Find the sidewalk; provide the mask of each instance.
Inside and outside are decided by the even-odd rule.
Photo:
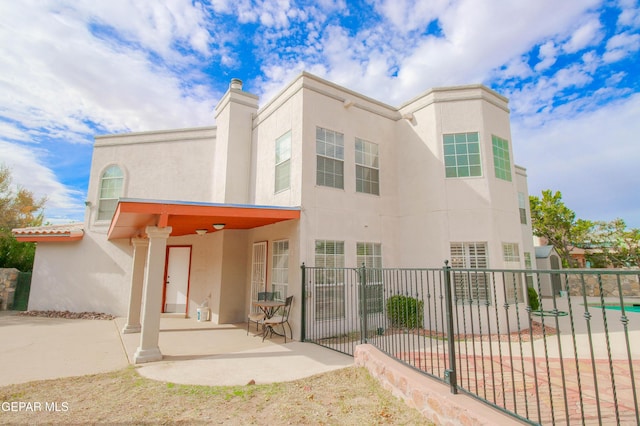
[[[246,336],[246,324],[228,325],[215,325],[209,322],[199,323],[192,319],[162,318],[159,345],[164,357],[162,361],[136,366],[141,375],[156,380],[187,384],[216,385],[244,385],[252,380],[256,383],[267,383],[294,380],[353,365],[353,358],[313,344],[288,341],[285,345],[282,338],[262,340],[254,331]],[[125,321],[122,317],[112,321],[98,320],[73,320],[19,316],[12,312],[1,312],[0,319],[0,386],[37,380],[100,373],[124,368],[130,364],[138,345],[140,334],[120,334]]]

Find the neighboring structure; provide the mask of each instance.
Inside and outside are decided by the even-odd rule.
[[[536,269],[541,270],[558,270],[562,269],[562,264],[560,256],[552,245],[535,246],[536,264]],[[550,274],[538,274],[539,283],[532,283],[535,289],[540,292],[540,297],[551,297],[559,295],[562,288],[562,284],[560,275]]]
[[[50,233],[46,227],[13,230],[19,241],[38,241],[29,309],[62,309],[107,312],[128,317],[125,332],[142,331],[136,363],[160,359],[158,332],[160,312],[194,316],[200,303],[206,302],[216,323],[244,322],[258,290],[272,289],[294,297],[291,321],[295,338],[300,336],[301,282],[300,265],[355,267],[363,262],[374,267],[441,267],[447,258],[454,267],[530,268],[533,252],[525,169],[514,165],[507,99],[481,85],[432,89],[397,108],[385,104],[304,72],[259,110],[257,97],[242,90],[242,83],[235,78],[214,111],[217,126],[96,137],[84,223]],[[326,292],[310,295],[317,318],[330,318],[322,312],[332,309],[330,295],[344,291],[344,283],[327,282]]]

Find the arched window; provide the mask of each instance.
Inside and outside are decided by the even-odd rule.
[[[117,206],[119,198],[122,194],[123,182],[123,173],[119,166],[113,165],[106,169],[101,178],[99,200],[98,216],[96,220],[111,220]]]

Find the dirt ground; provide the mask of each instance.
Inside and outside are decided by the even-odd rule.
[[[296,381],[266,385],[251,385],[228,387],[188,386],[151,380],[139,376],[133,366],[119,371],[95,375],[44,381],[0,387],[0,424],[102,424],[109,423],[142,424],[217,424],[240,425],[260,424],[277,425],[427,425],[432,424],[417,411],[381,387],[364,368],[351,367]]]

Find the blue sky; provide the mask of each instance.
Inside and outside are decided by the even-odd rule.
[[[108,0],[0,0],[0,162],[11,168],[15,183],[47,198],[46,219],[54,223],[83,218],[94,134],[214,125],[213,109],[234,76],[243,80],[245,89],[260,96],[263,105],[303,69],[396,107],[432,87],[483,83],[510,99],[514,161],[528,169],[530,194],[539,196],[543,189],[561,190],[565,204],[583,219],[610,221],[620,216],[631,227],[640,228],[640,8],[636,0],[428,0],[291,1],[283,0]]]

